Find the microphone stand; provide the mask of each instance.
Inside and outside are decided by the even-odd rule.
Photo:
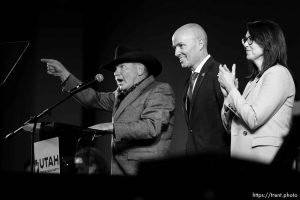
[[[20,127],[13,132],[10,133],[5,136],[5,139],[7,139],[15,135],[23,129],[23,126],[28,124],[33,123],[33,128],[31,138],[31,171],[33,174],[34,170],[34,137],[38,120],[43,116],[50,112],[56,107],[67,100],[75,94],[87,88],[92,84],[97,81],[95,77],[94,79],[85,83],[80,84],[70,90],[69,95],[64,98],[60,101],[55,104],[49,108],[46,109],[39,114],[32,117],[23,124],[24,125]]]
[[[19,61],[27,49],[30,44],[30,42],[28,41],[17,41],[13,42],[10,42],[0,43],[0,45],[7,44],[13,44],[26,42],[27,43],[25,48],[22,51],[18,58],[15,62],[13,66],[10,70],[9,73],[8,73],[3,81],[1,79],[2,83],[1,82],[0,87],[4,84],[12,72]]]

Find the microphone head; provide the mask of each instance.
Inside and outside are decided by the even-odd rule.
[[[104,80],[104,76],[101,74],[96,74],[95,78],[98,82],[102,82]]]

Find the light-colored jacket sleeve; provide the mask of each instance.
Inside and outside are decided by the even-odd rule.
[[[233,111],[229,109],[227,105],[228,105],[228,98],[226,97],[225,96],[223,106],[221,112],[221,117],[223,125],[225,129],[228,133],[231,133],[231,125],[232,119],[234,116],[234,115]]]
[[[292,83],[290,74],[286,68],[281,66],[273,66],[264,73],[262,77],[261,77],[257,86],[260,91],[256,91],[256,95],[252,96],[251,102],[243,97],[236,88],[231,90],[228,96],[228,106],[237,116],[243,120],[250,129],[256,129],[262,125],[274,115],[283,104],[289,95],[290,87],[294,87],[290,84]]]

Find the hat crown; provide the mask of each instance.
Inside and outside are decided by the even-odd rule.
[[[140,52],[143,50],[138,48],[128,46],[120,45],[119,47],[118,45],[115,51],[115,56],[114,58],[116,59],[122,56],[123,55],[134,52]]]
[[[113,61],[112,61],[107,64],[103,66],[103,68],[114,72],[116,68],[115,68],[118,64],[125,63],[141,63],[145,65],[148,70],[149,74],[156,76],[160,74],[162,70],[162,66],[159,60],[153,56],[148,53],[147,53],[142,49],[125,45],[120,45],[116,47]]]

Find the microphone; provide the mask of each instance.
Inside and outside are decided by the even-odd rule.
[[[101,74],[96,74],[94,78],[90,79],[89,80],[82,83],[73,88],[68,92],[72,93],[76,93],[87,88],[95,82],[99,82],[99,83],[103,81],[104,80],[104,76]]]
[[[104,76],[101,74],[97,74],[96,73],[95,78],[99,83],[103,81],[104,80]]]

